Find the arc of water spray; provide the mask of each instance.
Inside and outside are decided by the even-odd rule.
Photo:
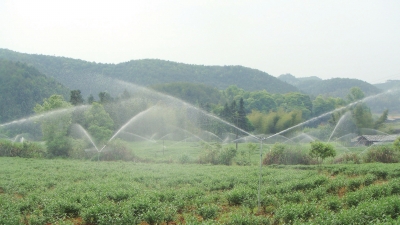
[[[79,124],[74,124],[74,126],[78,127],[79,130],[84,133],[84,134],[89,140],[98,152],[102,151],[98,149],[98,148],[91,137],[85,129]]]
[[[137,137],[147,141],[149,141],[154,143],[157,142],[151,139],[149,139],[145,137],[138,135],[130,132],[126,132],[124,131],[122,132],[136,137]]]
[[[126,123],[111,137],[107,143],[109,143],[111,141],[121,132],[129,125],[134,121],[145,114],[157,107],[156,105],[154,106],[153,106],[139,113],[133,117]],[[103,149],[105,147],[104,145]]]
[[[46,112],[38,115],[34,115],[26,118],[24,118],[1,124],[0,123],[0,127],[4,127],[16,124],[23,123],[27,121],[36,121],[42,118],[54,115],[55,114],[59,114],[77,109],[86,108],[89,106],[87,105],[80,105],[82,106],[77,106],[69,108],[58,109]]]
[[[341,123],[347,116],[348,114],[349,116],[349,112],[346,113],[342,116],[341,117],[335,126],[328,140],[329,143],[331,139],[335,132],[337,128]]]

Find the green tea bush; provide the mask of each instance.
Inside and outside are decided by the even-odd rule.
[[[395,163],[399,162],[399,152],[395,150],[393,146],[391,145],[379,145],[375,146],[372,146],[368,151],[364,157],[364,161],[368,163],[374,162],[391,163]]]
[[[373,174],[367,174],[366,176],[365,174],[364,181],[364,185],[367,186],[368,186],[374,183],[377,179],[377,177]]]
[[[400,194],[400,179],[394,179],[390,181],[388,185],[390,185],[392,195],[399,194]]]
[[[249,200],[255,199],[253,200],[255,201],[256,200],[254,191],[246,187],[240,186],[241,187],[236,187],[226,193],[226,198],[228,201],[230,205],[240,205]]]
[[[347,185],[348,189],[349,190],[354,191],[360,188],[360,187],[364,182],[364,178],[353,178],[355,179],[350,179]]]
[[[330,196],[325,199],[325,207],[330,210],[335,212],[339,211],[342,207],[342,204],[340,200],[337,196]]]
[[[269,218],[260,216],[256,216],[251,214],[233,214],[228,217],[231,219],[223,224],[230,225],[253,225],[258,224],[267,225],[272,224]]]
[[[326,214],[322,217],[316,218],[315,224],[398,224],[400,212],[400,200],[397,196],[395,197],[387,197],[376,200],[366,201],[361,203],[357,206],[355,206],[346,210],[342,210],[337,213]]]
[[[281,196],[284,201],[287,202],[299,203],[303,201],[304,199],[304,194],[301,192],[293,192],[289,193],[286,193]]]
[[[348,192],[344,197],[344,202],[348,207],[352,207],[356,206],[361,202],[369,199],[370,197],[368,193],[364,190],[359,190],[361,191],[352,192]]]
[[[197,209],[197,213],[205,220],[213,219],[217,218],[219,210],[219,207],[216,205],[203,205]]]
[[[275,220],[279,225],[280,223],[287,224],[291,224],[295,222],[295,221],[302,222],[306,222],[308,221],[317,215],[321,210],[317,207],[315,203],[300,204],[294,203],[290,203],[292,204],[286,204],[277,209],[275,215]]]

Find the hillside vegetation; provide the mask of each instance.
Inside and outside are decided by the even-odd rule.
[[[266,73],[261,71],[240,66],[214,66],[192,65],[154,59],[134,60],[128,62],[117,64],[105,64],[90,62],[62,57],[28,54],[20,53],[4,49],[0,49],[0,58],[16,61],[24,62],[35,67],[41,72],[48,76],[53,77],[66,86],[71,89],[78,89],[82,91],[83,95],[88,95],[92,92],[97,93],[104,90],[104,87],[97,89],[99,85],[92,85],[91,90],[88,90],[88,85],[98,81],[105,77],[109,77],[125,81],[144,86],[148,86],[162,83],[185,82],[206,84],[223,90],[232,84],[249,91],[256,90],[266,90],[272,93],[285,93],[298,91],[297,88],[282,81]]]
[[[356,79],[342,78],[335,78],[331,79],[323,80],[317,77],[297,78],[290,74],[285,74],[278,77],[278,78],[283,81],[295,86],[300,90],[310,95],[317,96],[319,95],[345,98],[347,94],[352,87],[358,87],[364,92],[366,96],[373,95],[381,92],[381,89],[373,85],[361,80]]]
[[[0,106],[0,122],[5,122],[20,118],[29,115],[33,113],[33,108],[37,103],[41,103],[44,99],[56,93],[66,96],[68,95],[68,89],[63,86],[51,78],[47,77],[34,68],[23,63],[17,63],[0,59]]]

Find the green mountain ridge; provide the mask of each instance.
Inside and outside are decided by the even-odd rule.
[[[24,117],[33,114],[33,109],[35,105],[42,102],[44,98],[48,98],[53,94],[60,94],[67,98],[69,93],[68,89],[53,79],[46,76],[41,73],[35,68],[19,62],[13,62],[0,59],[0,106],[0,122],[5,122]]]
[[[383,90],[379,88],[362,80],[346,78],[335,78],[324,80],[317,77],[311,77],[297,78],[290,74],[284,74],[277,77],[280,79],[295,86],[300,90],[310,95],[317,96],[319,95],[345,98],[349,91],[353,87],[358,87],[364,92],[366,96],[373,95],[379,93]]]
[[[94,83],[105,77],[117,79],[143,86],[148,86],[167,83],[186,82],[203,84],[215,87],[221,90],[226,88],[231,85],[237,85],[238,87],[248,91],[261,90],[265,90],[271,93],[286,93],[299,91],[296,87],[281,81],[275,77],[261,71],[241,66],[214,66],[192,65],[156,59],[152,59],[132,60],[127,62],[116,64],[108,64],[89,62],[82,60],[60,57],[20,53],[5,49],[0,49],[0,58],[15,61],[23,62],[33,66],[46,75],[54,78],[72,90],[77,89],[81,90],[83,95],[95,94],[105,90],[106,86],[100,87]]]

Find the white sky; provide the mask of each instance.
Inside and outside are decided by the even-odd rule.
[[[223,0],[219,1],[203,0],[102,0],[33,0],[0,0],[0,48],[5,48],[19,52],[61,56],[104,63],[118,63],[136,59],[153,58],[193,64],[212,65],[240,65],[261,70],[275,76],[286,73],[290,73],[297,77],[316,76],[326,79],[337,77],[357,78],[372,83],[381,83],[389,79],[400,79],[400,0],[319,0],[311,1],[259,0]]]

